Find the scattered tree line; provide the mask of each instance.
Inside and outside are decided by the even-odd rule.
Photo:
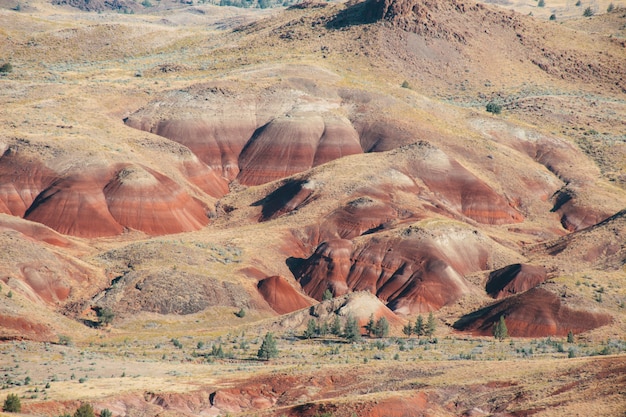
[[[436,328],[436,322],[434,316],[432,312],[430,312],[425,324],[422,315],[418,315],[414,325],[410,322],[406,324],[403,328],[403,333],[409,337],[412,336],[411,335],[432,337],[434,335]]]

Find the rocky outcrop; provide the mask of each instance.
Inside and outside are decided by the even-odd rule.
[[[493,326],[503,315],[510,336],[519,337],[528,337],[565,336],[571,331],[576,334],[590,330],[609,324],[612,320],[611,315],[583,310],[575,310],[563,304],[559,296],[543,288],[534,288],[521,294],[506,298],[494,304],[462,317],[454,324],[454,328],[480,335],[491,335]]]

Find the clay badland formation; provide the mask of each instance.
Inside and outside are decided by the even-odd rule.
[[[408,416],[412,415],[571,415],[573,411],[607,415],[623,414],[626,280],[626,175],[626,12],[618,5],[595,5],[595,16],[582,17],[584,7],[565,4],[499,6],[463,1],[371,0],[341,4],[307,2],[286,8],[242,9],[205,4],[112,2],[9,2],[0,2],[0,64],[10,63],[0,75],[0,238],[2,242],[0,324],[6,393],[19,393],[26,414],[56,416],[87,402],[118,415]],[[365,339],[352,344],[319,328],[355,318]],[[278,336],[281,356],[265,365],[255,354],[267,330]],[[429,337],[403,334],[403,327],[431,314],[438,329]],[[368,319],[387,321],[390,339],[365,336]],[[512,342],[497,342],[490,336],[502,316]],[[301,336],[311,320],[318,326],[316,337]],[[89,369],[71,362],[89,356]],[[501,112],[486,112],[488,103],[500,106]],[[102,323],[103,311],[112,312],[114,318]]]

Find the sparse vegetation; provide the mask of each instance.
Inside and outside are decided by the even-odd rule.
[[[594,15],[593,9],[589,6],[584,10],[583,15],[585,17],[590,17]]]
[[[324,293],[323,294],[322,301],[325,301],[333,299],[333,294],[330,289],[326,289]]]
[[[539,0],[537,6],[541,8],[545,7],[545,0]]]
[[[240,318],[244,318],[246,314],[246,310],[244,308],[240,308],[240,310],[234,314]]]
[[[97,314],[99,321],[99,325],[102,326],[106,326],[112,323],[113,319],[114,319],[115,315],[111,309],[107,307],[103,307],[105,308],[100,308],[97,310]]]
[[[410,85],[408,81],[406,80],[405,79],[401,85],[402,88],[410,89]]]
[[[11,63],[7,62],[0,66],[0,73],[10,73],[13,71],[13,67]]]
[[[555,15],[554,13],[550,15],[549,20],[553,21],[556,20],[556,13]]]
[[[607,13],[611,13],[615,8],[614,4],[612,3],[610,3],[607,8]]]

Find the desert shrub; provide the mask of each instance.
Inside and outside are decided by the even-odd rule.
[[[614,4],[612,3],[611,2],[607,8],[607,13],[611,13],[615,8]]]
[[[181,342],[177,339],[172,337],[171,342],[176,348],[181,349],[183,348],[183,346]]]
[[[575,5],[575,6],[580,7],[582,5],[581,0],[577,0],[576,4]]]
[[[72,345],[72,341],[70,337],[66,335],[59,335],[59,339],[58,343],[61,345],[70,346]]]
[[[100,413],[100,417],[112,417],[112,412],[108,409],[103,409]]]
[[[538,3],[538,7],[545,7],[545,0],[539,0]]]
[[[93,408],[90,404],[84,403],[77,409],[73,415],[73,417],[95,417],[95,414]]]
[[[551,14],[549,18],[549,20],[553,21],[556,20],[556,16],[555,14]]]
[[[330,289],[326,289],[324,293],[323,294],[322,300],[325,301],[333,299],[333,294]]]
[[[240,318],[241,318],[245,317],[246,313],[245,309],[243,308],[242,308],[237,312],[235,314],[236,316]]]
[[[594,15],[594,13],[590,6],[589,6],[584,10],[583,15],[585,17],[590,17]]]
[[[97,310],[97,314],[99,321],[100,326],[105,326],[111,323],[112,323],[113,320],[115,316],[113,312],[110,308],[104,307],[106,308],[101,308]]]
[[[402,88],[408,88],[406,89],[410,88],[410,85],[407,80],[404,80],[402,84],[401,85]]]
[[[496,114],[500,114],[502,109],[502,107],[501,105],[494,102],[489,102],[486,106],[486,111],[490,113]]]
[[[3,411],[8,412],[16,412],[16,413],[21,411],[21,404],[20,399],[17,394],[8,394],[8,395],[3,405]]]
[[[0,73],[9,73],[13,71],[13,69],[12,64],[7,62],[8,63],[4,63],[1,67],[0,65]]]
[[[572,331],[570,330],[568,333],[567,338],[567,342],[570,343],[574,343],[574,335]]]

